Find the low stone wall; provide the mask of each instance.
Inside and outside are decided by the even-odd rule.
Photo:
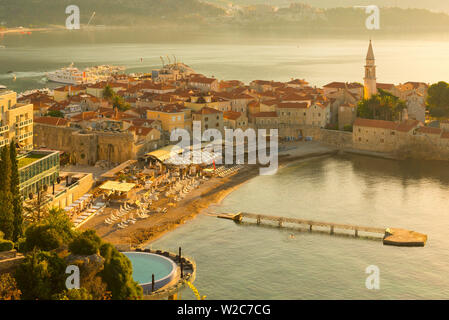
[[[63,192],[55,196],[55,198],[49,203],[49,207],[58,207],[63,209],[71,204],[78,199],[91,190],[95,183],[92,173],[87,173],[84,177],[79,180],[75,185],[71,186]],[[76,174],[75,172],[71,174]]]
[[[424,141],[416,139],[411,139],[406,143],[398,146],[394,153],[397,158],[402,159],[432,160],[436,160],[449,161],[449,148],[428,141]]]
[[[352,132],[341,131],[337,130],[329,130],[320,128],[312,127],[309,128],[305,127],[302,130],[303,136],[308,137],[312,137],[314,141],[318,141],[327,144],[340,148],[352,148],[353,143],[352,142]]]
[[[15,258],[17,254],[16,250],[9,250],[11,251],[6,251],[0,252],[0,261],[6,259]]]
[[[13,272],[23,261],[25,258],[22,254],[17,254],[16,250],[10,250],[12,251],[2,252],[0,254],[0,274]]]

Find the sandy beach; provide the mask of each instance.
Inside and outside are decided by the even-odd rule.
[[[96,230],[98,235],[106,241],[110,242],[119,247],[127,248],[144,246],[160,237],[166,233],[176,228],[201,213],[208,213],[208,209],[211,205],[218,204],[229,194],[243,184],[259,174],[259,166],[255,165],[247,165],[236,174],[223,178],[219,177],[215,177],[203,183],[196,189],[192,191],[182,200],[177,203],[176,207],[170,207],[167,213],[158,213],[152,214],[149,218],[139,221],[135,224],[123,229],[119,229],[106,224],[104,221],[111,213],[113,209],[106,209],[103,213],[96,216],[91,219],[80,228],[81,230],[90,229]],[[281,145],[280,147],[279,158],[279,166],[281,167],[288,164],[302,159],[326,155],[334,154],[339,151],[334,148],[314,142],[295,142]]]

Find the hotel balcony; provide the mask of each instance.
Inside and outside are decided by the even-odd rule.
[[[4,125],[6,126],[0,126],[0,134],[4,133],[9,131],[9,125]]]
[[[24,127],[33,123],[33,119],[27,119],[29,120],[25,120],[18,123],[16,123],[16,128],[20,128]]]
[[[3,139],[5,140],[0,140],[0,147],[2,147],[8,144],[9,144],[9,139]]]
[[[33,132],[31,131],[32,132],[28,132],[18,136],[17,138],[19,142],[20,142],[32,136],[33,136]]]

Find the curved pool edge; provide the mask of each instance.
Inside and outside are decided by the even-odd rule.
[[[131,251],[127,251],[122,253],[126,256],[127,253],[132,254],[137,254],[142,255],[155,256],[166,261],[171,265],[172,269],[168,275],[160,279],[155,280],[154,285],[154,290],[156,291],[160,289],[174,281],[178,275],[178,265],[171,259],[166,257],[166,256],[148,252]],[[152,286],[152,282],[148,282],[144,283],[138,283],[143,289],[145,294],[151,293],[153,289]]]
[[[128,252],[135,253],[139,252],[146,253],[150,253],[165,257],[173,261],[177,267],[178,272],[180,268],[181,259],[183,263],[183,277],[180,276],[180,272],[177,273],[177,278],[174,279],[169,283],[163,287],[153,292],[150,291],[146,293],[144,291],[144,299],[149,300],[166,299],[164,298],[173,299],[181,289],[185,287],[186,282],[194,282],[196,278],[196,264],[193,258],[189,257],[183,255],[180,259],[179,255],[168,251],[150,249],[136,248],[135,251],[126,250],[121,253]]]

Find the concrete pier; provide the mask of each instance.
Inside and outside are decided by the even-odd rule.
[[[240,212],[236,214],[217,214],[216,216],[219,218],[229,219],[239,223],[245,220],[255,220],[256,224],[260,225],[264,223],[277,223],[278,227],[283,227],[287,224],[302,225],[308,228],[310,232],[315,231],[319,231],[323,232],[323,229],[331,235],[338,234],[347,234],[348,230],[352,232],[354,237],[362,237],[361,231],[366,235],[375,236],[383,240],[383,245],[404,246],[411,247],[424,246],[427,240],[427,236],[418,232],[395,228],[380,228],[354,225],[315,221],[293,218],[266,215]]]

